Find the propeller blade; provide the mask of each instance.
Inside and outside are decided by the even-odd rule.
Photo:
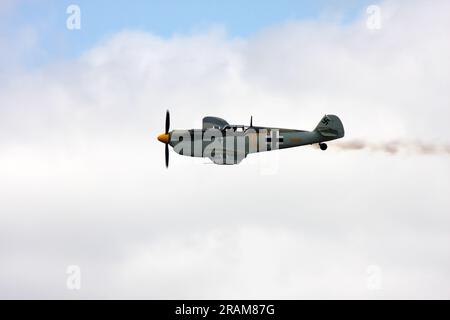
[[[165,146],[165,163],[167,169],[169,165],[169,146],[167,143]]]
[[[165,132],[167,135],[170,129],[170,114],[168,110],[166,112]]]

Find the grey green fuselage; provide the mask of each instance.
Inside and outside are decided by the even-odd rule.
[[[249,154],[254,153],[296,147],[306,145],[321,143],[341,138],[344,136],[344,129],[340,120],[337,116],[329,115],[324,117],[316,128],[312,131],[266,127],[225,125],[220,125],[216,126],[205,123],[205,119],[212,121],[225,121],[219,118],[209,117],[204,119],[204,129],[178,130],[174,130],[169,133],[170,136],[169,145],[173,147],[174,151],[181,155],[193,157],[208,157],[216,164],[238,164]]]

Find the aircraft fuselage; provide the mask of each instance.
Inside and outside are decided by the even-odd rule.
[[[204,118],[204,129],[174,130],[157,138],[161,141],[172,146],[175,152],[181,155],[193,157],[207,157],[217,164],[236,164],[241,162],[248,154],[295,147],[319,143],[323,151],[327,148],[325,142],[341,138],[345,135],[343,126],[339,118],[333,115],[323,117],[315,130],[311,131],[277,128],[233,125],[229,125],[225,120],[213,117],[208,117]]]

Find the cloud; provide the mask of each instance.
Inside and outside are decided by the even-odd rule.
[[[1,297],[135,298],[448,298],[450,277],[448,214],[448,156],[432,152],[427,158],[407,152],[396,157],[371,152],[365,141],[423,141],[424,146],[448,145],[448,55],[448,2],[436,2],[433,7],[422,1],[404,3],[386,2],[380,4],[383,14],[382,29],[376,32],[365,28],[365,17],[345,26],[332,21],[292,22],[270,28],[250,38],[230,38],[221,28],[190,35],[179,35],[166,39],[145,32],[125,31],[105,40],[75,60],[21,73],[13,72],[1,79],[0,94],[0,239],[0,293]],[[347,138],[332,144],[327,152],[302,148],[249,156],[239,167],[204,166],[205,160],[171,155],[171,170],[164,170],[164,148],[155,138],[163,129],[165,108],[172,110],[172,128],[200,127],[203,115],[216,115],[237,123],[247,123],[253,114],[255,124],[306,129],[313,129],[324,113],[338,114],[345,123]],[[75,264],[82,268],[82,290],[74,292],[66,289],[66,267]],[[382,287],[375,291],[368,288],[371,264],[382,270]],[[361,148],[363,152],[339,152],[340,148]],[[272,166],[276,174],[264,174],[266,166]]]

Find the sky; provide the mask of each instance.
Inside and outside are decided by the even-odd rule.
[[[283,1],[275,3],[248,2],[172,1],[114,1],[96,1],[6,0],[0,6],[0,298],[22,298],[255,299],[365,298],[370,299],[450,298],[449,136],[450,26],[448,1],[435,1],[432,7],[425,1]],[[236,166],[209,165],[209,159],[195,159],[171,153],[169,171],[164,168],[164,146],[155,139],[164,129],[165,110],[170,108],[173,129],[200,128],[203,116],[219,116],[231,123],[248,124],[251,114],[255,125],[312,130],[325,113],[339,115],[346,129],[346,138],[330,144],[326,153],[312,146],[252,155]],[[81,30],[68,30],[66,8],[73,3],[81,9]]]
[[[58,59],[75,58],[100,41],[124,30],[142,30],[165,38],[175,35],[183,35],[195,33],[214,26],[225,28],[231,37],[246,37],[274,25],[288,21],[331,18],[343,23],[353,20],[371,2],[349,0],[343,1],[339,7],[332,1],[295,1],[285,0],[276,2],[246,1],[208,1],[204,0],[184,1],[152,1],[136,0],[131,2],[122,0],[113,2],[102,0],[89,1],[23,0],[6,0],[0,9],[8,14],[3,14],[2,28],[5,37],[10,39],[25,32],[32,32],[36,42],[39,42],[39,54],[27,58],[29,66],[41,65]],[[68,15],[62,13],[72,4],[80,6],[82,17],[82,28],[75,33],[65,27]]]

